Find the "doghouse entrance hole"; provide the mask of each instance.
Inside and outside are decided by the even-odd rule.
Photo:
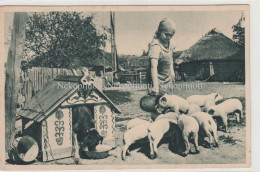
[[[80,105],[72,107],[72,111],[76,108],[80,106],[83,106],[88,108],[91,112],[91,116],[94,120],[94,105],[93,104],[89,104],[87,105]]]

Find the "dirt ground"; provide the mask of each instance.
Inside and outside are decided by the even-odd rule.
[[[170,151],[168,143],[163,143],[159,145],[158,151],[158,155],[156,159],[148,159],[149,150],[149,146],[148,142],[141,144],[133,145],[131,149],[131,155],[126,157],[125,161],[121,161],[121,150],[123,147],[123,134],[125,131],[128,120],[135,118],[150,119],[150,114],[140,109],[139,102],[140,100],[146,93],[145,89],[140,88],[132,90],[128,90],[125,88],[112,88],[108,91],[112,92],[120,89],[120,92],[130,92],[130,101],[118,105],[118,108],[123,112],[116,117],[116,142],[117,148],[109,153],[111,155],[104,159],[95,160],[85,159],[81,159],[81,164],[96,165],[127,165],[142,164],[146,165],[151,164],[246,164],[246,135],[245,118],[238,124],[234,122],[230,121],[230,129],[228,134],[218,130],[219,143],[219,147],[211,149],[200,146],[201,153],[197,154],[190,154],[186,157],[181,156]],[[239,83],[195,82],[189,82],[188,84],[201,84],[199,89],[182,89],[176,90],[176,94],[182,97],[186,98],[191,95],[198,94],[206,94],[216,92],[221,94],[225,99],[233,97],[239,98],[243,103],[244,108],[245,96],[245,87],[243,84]],[[63,164],[72,164],[73,162],[72,158],[63,159],[57,160],[58,163]],[[54,161],[46,163],[36,161],[32,164],[39,164],[56,164]],[[121,95],[116,94],[115,97],[111,97],[112,100]],[[181,82],[179,84],[186,84]]]

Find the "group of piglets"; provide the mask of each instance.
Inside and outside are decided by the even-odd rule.
[[[153,122],[137,118],[128,121],[127,126],[127,130],[124,134],[124,147],[122,151],[122,159],[125,160],[127,152],[130,155],[129,148],[130,146],[137,141],[147,137],[150,145],[150,158],[153,159],[157,157],[158,153],[157,146],[163,137],[170,137],[170,143],[176,143],[180,136],[183,142],[184,148],[181,154],[186,157],[190,151],[190,145],[189,141],[193,140],[195,150],[195,154],[200,152],[198,145],[199,141],[204,140],[204,137],[208,137],[209,141],[209,145],[211,148],[218,147],[218,142],[217,129],[221,127],[217,125],[214,119],[221,119],[222,123],[222,128],[226,133],[228,128],[227,129],[228,114],[234,113],[236,116],[236,120],[238,123],[242,117],[243,119],[242,103],[237,99],[228,99],[219,104],[215,103],[224,98],[219,93],[212,93],[207,95],[193,95],[185,99],[176,95],[164,95],[159,98],[159,102],[155,106],[158,115]],[[181,134],[177,136],[177,129]],[[181,145],[175,144],[176,147]]]

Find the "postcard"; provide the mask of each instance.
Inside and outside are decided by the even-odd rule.
[[[79,170],[102,169],[151,169],[216,168],[250,168],[250,123],[249,24],[249,5],[205,5],[171,6],[0,6],[1,36],[1,72],[3,104],[1,110],[1,170],[40,170],[67,169]]]

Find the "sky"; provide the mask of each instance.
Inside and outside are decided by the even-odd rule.
[[[153,38],[154,34],[158,27],[159,23],[163,18],[167,17],[171,19],[175,22],[177,28],[175,34],[173,38],[176,44],[176,51],[183,50],[187,49],[195,43],[206,33],[215,27],[228,37],[232,39],[232,26],[238,23],[242,13],[242,11],[164,11],[160,12],[150,11],[141,12],[131,11],[129,12],[115,12],[115,34],[117,49],[118,54],[132,55],[136,55],[140,56],[144,50],[148,50],[148,45]],[[100,29],[102,25],[105,26],[110,27],[110,12],[95,12],[94,24]],[[5,13],[6,24],[5,27],[5,31],[8,30],[8,25],[12,24],[12,14]],[[108,41],[105,51],[111,52],[111,46]],[[84,13],[84,15],[89,15],[92,13]]]
[[[147,12],[115,12],[115,34],[118,54],[138,55],[142,54],[143,50],[147,50],[147,46],[151,41],[158,27],[159,23],[163,18],[167,17],[173,20],[177,26],[175,34],[173,38],[176,44],[176,51],[183,50],[187,49],[195,43],[206,33],[215,27],[228,37],[232,39],[232,26],[238,23],[242,13],[242,11],[179,11],[157,12]],[[101,13],[95,13],[95,22],[97,26],[103,25],[110,27],[110,17],[109,12],[103,12]],[[106,51],[110,51],[110,45],[107,45]]]

